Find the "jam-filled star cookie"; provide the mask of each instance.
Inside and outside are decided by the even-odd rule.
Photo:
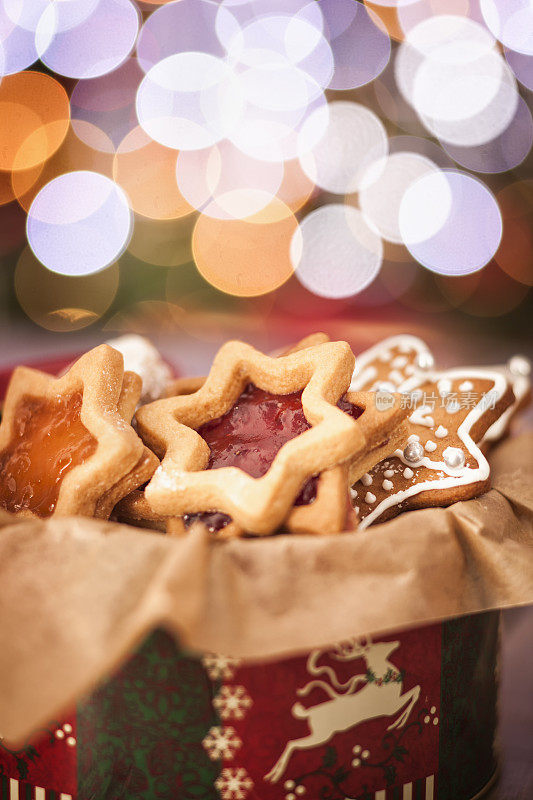
[[[346,392],[353,369],[353,355],[346,342],[328,342],[277,358],[271,358],[240,342],[229,342],[220,349],[206,382],[195,393],[161,400],[141,408],[137,413],[138,428],[144,440],[164,460],[144,492],[150,505],[157,514],[183,518],[185,525],[198,518],[216,531],[228,526],[228,518],[242,530],[259,535],[269,533],[279,528],[309,481],[324,471],[339,465],[354,465],[367,457],[369,442],[361,421],[374,418],[347,400],[345,408],[336,407]],[[394,408],[389,417],[399,412]]]
[[[54,514],[108,517],[116,500],[148,480],[156,465],[130,424],[132,408],[138,401],[140,382],[136,376],[124,372],[122,355],[107,345],[102,345],[86,353],[59,378],[29,368],[19,367],[14,372],[7,391],[2,422],[0,426],[0,507],[10,512],[45,518]]]
[[[489,465],[477,445],[490,427],[513,402],[513,392],[505,376],[497,370],[467,368],[428,373],[424,376],[417,376],[401,385],[405,403],[410,406],[409,435],[403,446],[366,473],[352,488],[352,501],[363,529],[377,520],[384,521],[408,509],[432,506],[446,506],[458,501],[475,497],[489,488]]]
[[[390,337],[379,342],[374,346],[356,356],[355,368],[350,388],[354,390],[383,390],[396,393],[406,380],[423,374],[434,367],[434,357],[425,342],[419,338],[408,334],[401,334]]]

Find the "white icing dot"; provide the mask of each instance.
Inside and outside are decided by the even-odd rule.
[[[383,489],[387,491],[388,491],[392,490],[393,486],[393,485],[392,481],[385,479],[382,484]]]
[[[406,479],[410,479],[412,478],[414,474],[413,470],[408,467],[404,469],[403,473],[403,477]]]
[[[430,713],[433,714],[437,713],[436,712],[436,707],[434,706],[433,705],[430,709]]]
[[[410,364],[405,367],[405,370],[404,370],[407,375],[412,375],[415,373],[416,369],[414,365]]]
[[[353,489],[355,488],[350,488],[349,493],[350,491],[350,494],[351,500],[355,500],[357,498],[358,494],[357,490]]]
[[[441,425],[439,425],[435,432],[435,436],[438,438],[443,438],[447,436],[448,434],[448,430]]]
[[[454,399],[454,400],[449,401],[446,405],[446,410],[448,414],[454,414],[458,412],[460,410],[461,406],[459,402],[459,401]]]
[[[417,442],[420,440],[420,436],[415,434],[411,434],[408,438],[408,443],[413,442]]]
[[[373,483],[373,479],[371,475],[369,473],[365,473],[361,478],[361,483],[365,486],[369,486]]]
[[[58,729],[57,731],[56,729],[55,735],[57,739],[63,739],[65,736],[65,734],[63,730]]]
[[[391,478],[394,476],[395,472],[393,469],[388,469],[383,472],[385,478]]]
[[[404,379],[401,373],[397,370],[392,370],[389,374],[388,378],[392,382],[393,382],[398,385],[402,383]]]
[[[436,726],[437,726],[439,721],[437,717],[435,717],[433,721],[433,725]]]
[[[365,497],[365,502],[368,504],[372,504],[372,503],[376,502],[376,497],[373,493],[369,492],[368,491]]]
[[[379,358],[382,362],[386,362],[389,361],[391,356],[390,351],[386,350],[379,354]]]
[[[68,745],[72,747],[76,745],[76,740],[74,737],[70,736],[66,739],[67,746]]]
[[[359,514],[360,509],[359,506],[355,506],[354,509],[356,514]]]
[[[452,387],[452,380],[445,378],[442,379],[437,382],[437,388],[440,396],[443,397],[451,393]]]
[[[459,385],[459,390],[465,392],[472,391],[474,386],[472,382],[467,380],[466,380]]]
[[[65,723],[63,726],[63,730],[67,733],[71,733],[72,731],[72,727],[69,723]]]
[[[407,364],[408,360],[406,356],[404,355],[398,355],[392,362],[392,366],[395,368],[400,369],[404,367]]]
[[[434,452],[437,448],[437,444],[434,442],[430,440],[428,440],[424,446],[426,451],[430,452]]]

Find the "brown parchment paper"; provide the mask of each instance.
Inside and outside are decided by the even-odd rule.
[[[173,538],[120,525],[76,518],[37,522],[0,516],[0,734],[15,743],[70,706],[113,670],[154,627],[161,625],[175,632],[187,647],[251,658],[267,658],[301,652],[355,635],[381,632],[486,609],[533,603],[533,432],[503,443],[493,456],[493,489],[482,497],[447,508],[414,511],[360,533],[325,537],[292,536],[216,542],[197,529],[183,538]]]

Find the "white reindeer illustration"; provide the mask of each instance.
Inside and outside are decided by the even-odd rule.
[[[393,723],[388,726],[387,730],[404,727],[422,689],[418,686],[402,694],[402,681],[400,671],[387,659],[400,645],[399,641],[374,643],[368,637],[365,644],[356,639],[340,644],[329,655],[339,661],[347,661],[363,658],[367,666],[366,674],[355,674],[343,684],[339,682],[334,670],[327,665],[317,666],[318,659],[328,650],[315,650],[308,656],[307,669],[310,674],[315,676],[323,674],[328,676],[331,684],[315,678],[297,691],[298,696],[306,696],[314,688],[322,688],[330,699],[308,708],[297,702],[292,708],[292,715],[299,719],[306,719],[311,732],[308,736],[288,742],[281,756],[265,778],[273,783],[277,782],[283,774],[293,753],[297,750],[308,749],[327,743],[335,733],[347,730],[369,720],[380,717],[390,717],[406,707]],[[356,691],[357,686],[363,683],[364,687]],[[383,680],[388,675],[389,680]]]

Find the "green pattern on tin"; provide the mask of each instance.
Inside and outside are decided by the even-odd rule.
[[[499,612],[488,612],[465,617],[443,623],[441,693],[441,712],[439,744],[438,800],[456,800],[460,798],[471,798],[488,783],[496,767],[493,745],[496,726],[497,672],[497,658],[499,646]]]
[[[220,771],[220,763],[209,759],[202,745],[202,739],[211,727],[221,723],[212,705],[212,699],[219,686],[209,680],[200,660],[177,649],[174,639],[162,631],[152,634],[132,658],[113,678],[91,695],[90,701],[79,708],[77,720],[78,762],[78,800],[210,800],[219,800],[214,782]]]

